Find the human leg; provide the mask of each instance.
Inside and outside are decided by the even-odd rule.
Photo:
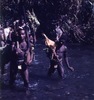
[[[60,77],[63,78],[64,74],[64,68],[62,63],[61,61],[58,65],[57,70]]]
[[[13,62],[10,62],[10,78],[9,82],[10,86],[13,86],[16,78],[17,70],[18,72],[17,63]]]
[[[48,76],[50,76],[54,73],[55,69],[54,67],[55,63],[52,59],[50,62],[50,67],[48,71]]]
[[[24,83],[24,85],[27,89],[28,88],[29,80],[29,74],[28,67],[24,62],[22,65],[21,75],[23,79]]]

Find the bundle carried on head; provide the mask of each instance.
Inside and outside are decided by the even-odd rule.
[[[29,20],[34,31],[36,31],[38,27],[40,24],[40,23],[37,18],[35,14],[33,8],[31,13],[28,9],[27,12],[27,16]]]
[[[55,42],[50,39],[46,36],[47,35],[43,33],[43,35],[45,38],[45,45],[51,48],[52,49],[54,49],[56,47]]]

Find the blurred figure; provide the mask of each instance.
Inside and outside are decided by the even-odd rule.
[[[3,28],[1,24],[0,25],[0,47],[4,47],[5,43],[5,37]]]
[[[59,25],[56,25],[55,29],[56,33],[56,39],[58,42],[61,37],[63,33]]]
[[[6,22],[6,27],[4,29],[5,39],[6,41],[9,34],[11,27],[9,26],[9,22]]]
[[[57,49],[53,50],[50,48],[48,48],[48,53],[47,53],[50,60],[50,67],[48,71],[48,76],[51,76],[55,71],[57,68],[58,73],[61,78],[63,78],[64,74],[64,68],[63,64],[65,60],[66,65],[70,70],[74,71],[73,67],[70,67],[67,55],[67,47],[65,46],[63,41],[62,40],[58,40],[60,41],[56,42],[56,48]]]
[[[16,75],[19,69],[24,82],[24,86],[25,86],[27,90],[29,86],[29,73],[28,68],[31,63],[33,58],[32,58],[31,54],[32,56],[31,52],[32,54],[30,47],[29,49],[28,45],[26,41],[27,41],[26,38],[27,40],[25,30],[21,29],[19,31],[19,35],[18,33],[19,40],[15,41],[17,42],[13,41],[12,40],[11,51],[11,55],[10,70],[10,86],[14,86],[13,85],[16,78]]]

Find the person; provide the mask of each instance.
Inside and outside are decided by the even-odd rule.
[[[14,41],[12,40],[11,50],[11,54],[10,69],[10,82],[9,80],[10,86],[13,86],[16,78],[16,75],[19,69],[21,75],[23,79],[25,88],[28,89],[29,87],[29,73],[28,68],[30,64],[32,61],[31,53],[33,53],[29,50],[31,50],[28,46],[27,42],[26,41],[26,35],[25,30],[21,29],[18,31],[18,36],[14,36],[16,37],[16,41]],[[20,38],[17,38],[18,37]]]
[[[9,26],[9,22],[6,22],[6,27],[4,29],[5,41],[6,41],[8,36],[11,29],[10,24]]]
[[[64,75],[64,68],[63,64],[65,60],[66,65],[70,70],[74,71],[74,68],[72,67],[70,67],[67,55],[67,47],[65,46],[63,41],[61,40],[60,40],[56,42],[56,48],[57,49],[53,50],[50,48],[49,47],[48,55],[50,59],[50,67],[48,71],[48,76],[51,76],[55,71],[57,68],[58,74],[62,79]]]
[[[0,47],[4,47],[5,43],[5,37],[3,28],[1,24],[0,25]]]
[[[63,33],[63,32],[60,27],[59,25],[54,26],[57,28],[55,28],[56,34],[56,40],[59,40],[61,37]]]

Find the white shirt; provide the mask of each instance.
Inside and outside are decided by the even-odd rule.
[[[8,36],[10,31],[10,27],[6,27],[8,28],[4,28],[5,39],[6,37],[6,40]]]

